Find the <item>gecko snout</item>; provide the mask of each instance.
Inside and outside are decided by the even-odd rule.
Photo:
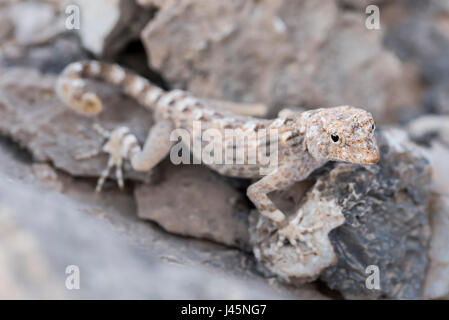
[[[378,147],[368,154],[367,155],[365,159],[364,158],[364,163],[369,164],[376,164],[379,162],[380,158],[380,153],[378,149]]]

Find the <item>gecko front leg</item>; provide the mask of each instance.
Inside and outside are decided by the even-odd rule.
[[[279,166],[278,168],[268,175],[264,177],[248,187],[247,191],[247,195],[262,215],[268,218],[279,225],[285,219],[285,215],[281,212],[269,198],[268,195],[272,191],[285,189],[296,182],[305,179],[316,166],[315,164],[309,168],[299,166],[297,158],[293,156],[292,159],[285,159],[285,164]],[[312,163],[309,160],[307,164]]]
[[[271,174],[266,176],[248,187],[247,194],[248,196],[262,215],[266,217],[275,223],[279,229],[278,233],[279,237],[278,246],[281,246],[286,239],[291,245],[296,246],[299,240],[304,242],[304,238],[301,233],[315,231],[300,227],[301,217],[297,216],[286,225],[282,222],[286,220],[285,214],[281,212],[269,198],[268,195],[272,191],[285,189],[294,183],[303,180],[309,176],[312,171],[324,163],[321,161],[317,161],[307,155],[303,155],[298,158],[293,156]],[[305,241],[307,246],[310,247],[309,243]],[[321,227],[316,226],[317,230]]]
[[[247,190],[247,195],[262,215],[266,217],[274,222],[278,224],[282,222],[285,218],[285,216],[275,205],[268,197],[268,193],[280,189],[280,188],[277,184],[278,179],[278,175],[274,173],[264,177],[258,181],[249,186]]]

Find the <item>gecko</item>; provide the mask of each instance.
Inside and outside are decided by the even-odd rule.
[[[97,130],[106,140],[103,146],[79,159],[95,156],[102,151],[110,155],[106,168],[99,177],[96,190],[100,191],[111,169],[115,167],[116,178],[120,189],[124,185],[122,169],[124,161],[129,161],[133,170],[148,171],[152,169],[169,154],[174,142],[169,138],[172,131],[181,128],[193,133],[193,122],[201,121],[201,131],[191,138],[201,140],[204,132],[211,128],[223,132],[228,129],[239,129],[243,132],[261,132],[268,129],[276,129],[279,133],[276,138],[277,152],[277,165],[265,175],[260,174],[261,164],[217,163],[208,163],[210,168],[225,176],[256,179],[247,189],[247,195],[261,214],[280,227],[286,219],[286,215],[269,199],[269,192],[285,189],[296,182],[304,180],[315,170],[329,161],[340,161],[365,165],[375,164],[379,161],[380,155],[375,136],[375,124],[372,114],[364,110],[351,106],[344,106],[321,108],[298,112],[287,110],[274,119],[265,119],[239,114],[225,108],[215,108],[186,91],[180,90],[164,90],[142,77],[118,65],[91,60],[71,63],[62,71],[57,80],[55,90],[60,99],[73,110],[87,116],[95,116],[103,110],[103,104],[98,95],[89,90],[86,79],[92,79],[114,85],[152,112],[155,123],[150,129],[147,137],[142,147],[130,128],[121,126],[109,132],[98,126]],[[270,139],[264,134],[256,140],[237,145],[234,141],[221,140],[223,150],[247,148],[249,144],[270,144]],[[293,245],[297,239],[288,239]]]

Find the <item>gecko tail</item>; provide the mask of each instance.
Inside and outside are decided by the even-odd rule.
[[[85,82],[81,79],[77,79],[60,76],[57,82],[56,86],[56,90],[57,94],[62,101],[68,106],[75,111],[84,115],[93,116],[99,113],[103,110],[103,105],[99,97],[95,93],[89,92],[86,89]]]
[[[121,89],[128,95],[135,99],[147,109],[152,109],[158,99],[163,95],[164,91],[158,87],[153,85],[146,79],[115,64],[108,64],[92,60],[90,61],[82,61],[69,64],[60,75],[56,84],[56,92],[60,99],[69,107],[75,111],[84,115],[93,116],[99,113],[103,110],[103,104],[98,96],[87,88],[87,84],[85,79],[90,79],[102,81],[113,85]]]

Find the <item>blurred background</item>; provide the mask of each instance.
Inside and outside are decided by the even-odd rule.
[[[449,1],[445,0],[229,0],[76,0],[0,0],[0,298],[235,298],[315,299],[366,298],[447,298],[449,294],[449,232],[449,24]],[[244,193],[249,181],[220,177],[201,167],[178,169],[166,161],[154,172],[146,174],[129,173],[126,192],[119,192],[111,181],[102,195],[93,194],[96,178],[103,168],[106,158],[102,157],[79,163],[72,156],[102,144],[91,128],[92,120],[71,113],[58,101],[53,89],[56,77],[68,63],[86,59],[96,59],[120,64],[144,76],[165,89],[183,89],[202,97],[236,103],[259,103],[265,105],[263,117],[273,117],[286,106],[298,110],[341,105],[355,105],[372,113],[381,131],[394,132],[395,141],[385,137],[385,170],[378,174],[379,190],[388,190],[371,207],[386,213],[383,219],[355,231],[351,239],[340,234],[330,240],[358,253],[349,259],[338,252],[338,270],[328,270],[316,281],[306,284],[285,283],[264,269],[251,253],[254,245],[248,216],[253,209]],[[104,99],[109,110],[96,119],[109,128],[125,123],[143,140],[151,123],[151,116],[117,90],[100,84],[92,84]],[[383,283],[381,291],[367,291],[359,265],[363,265],[368,256],[386,267],[391,281]],[[400,252],[382,246],[392,240],[405,244]],[[373,234],[377,247],[362,237],[362,229]],[[401,211],[414,212],[413,217],[396,218]],[[79,270],[80,288],[76,288],[73,270]],[[392,147],[398,140],[414,151]],[[372,231],[391,222],[382,232]],[[389,175],[398,179],[385,182]]]

